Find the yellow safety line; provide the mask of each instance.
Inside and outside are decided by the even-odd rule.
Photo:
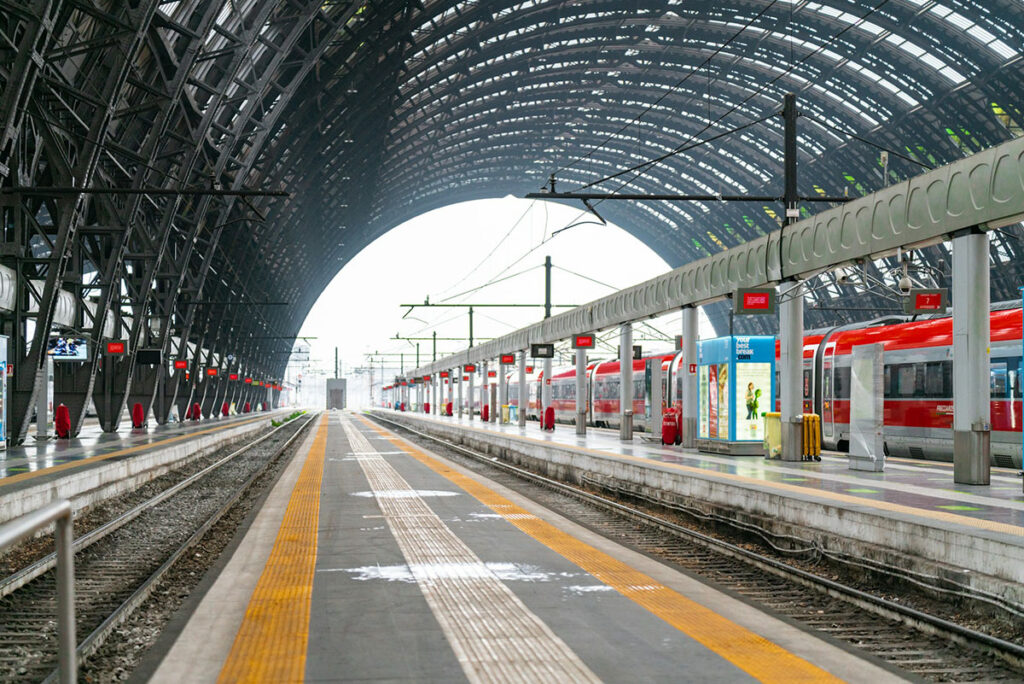
[[[648,465],[657,465],[710,478],[728,480],[756,486],[761,489],[768,488],[810,496],[822,497],[845,503],[873,508],[890,512],[927,518],[937,521],[1016,536],[1024,536],[1024,527],[1020,526],[950,513],[917,508],[900,504],[833,492],[797,485],[781,483],[730,473],[717,472],[692,466],[566,444],[519,435],[514,435],[476,427],[460,425],[459,427],[493,435],[499,435],[543,445],[569,449],[608,458],[627,460]],[[793,474],[808,474],[808,472],[793,470]],[[695,456],[683,452],[682,456]],[[999,507],[994,505],[982,504],[991,507]]]
[[[368,425],[417,460],[452,482],[525,533],[575,564],[585,571],[758,680],[766,682],[840,682],[838,678],[759,635],[719,615],[712,610],[659,583],[654,579],[544,521],[494,491],[392,435],[364,418],[359,417]]]
[[[189,432],[178,436],[123,449],[79,460],[72,461],[36,471],[0,478],[0,488],[12,484],[44,475],[62,471],[121,456],[128,455],[199,436],[247,424],[259,420],[263,420],[267,416],[262,416],[202,430]]]
[[[292,493],[272,550],[251,598],[229,655],[221,671],[218,682],[291,682],[304,680],[314,573],[317,549],[319,504],[328,430],[328,416],[324,415]]]

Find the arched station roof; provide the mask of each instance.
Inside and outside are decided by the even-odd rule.
[[[22,199],[15,209],[35,219],[51,214],[54,241],[62,224],[100,225],[118,215],[133,227],[123,249],[124,313],[166,322],[167,332],[258,357],[268,373],[281,373],[287,357],[276,338],[294,336],[324,286],[360,249],[399,223],[434,208],[461,201],[537,191],[555,174],[559,190],[782,195],[782,120],[774,115],[788,91],[800,98],[800,193],[857,196],[1020,134],[1024,119],[1024,2],[1020,0],[722,0],[340,1],[263,0],[124,2],[54,1],[3,10],[0,31],[13,60],[0,72],[4,187],[88,184],[94,187],[206,187],[287,191],[291,198],[171,197],[94,198],[73,208],[52,199]],[[776,229],[779,204],[605,202],[597,209],[677,266]],[[857,313],[841,311],[854,293],[830,280],[815,290],[808,325],[869,316],[892,305],[877,297],[857,295]],[[1015,238],[993,236],[994,297],[1009,298],[1024,275]],[[627,167],[714,138],[635,172],[601,181]],[[943,246],[922,255],[941,279]],[[102,272],[97,259],[81,257],[79,277]],[[240,300],[290,303],[248,308],[217,303]],[[158,265],[147,280],[144,262],[132,254],[156,255]],[[49,253],[46,237],[34,244],[41,257]]]

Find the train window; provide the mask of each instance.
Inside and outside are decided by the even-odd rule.
[[[990,379],[990,393],[992,399],[1004,399],[1008,397],[1007,370],[1007,364],[1004,362],[994,362],[991,364]]]
[[[896,386],[897,396],[902,397],[913,397],[917,390],[917,364],[901,364],[894,366],[896,375]]]
[[[646,395],[645,386],[645,380],[643,376],[634,379],[633,386],[633,399],[636,400],[641,399]]]
[[[951,393],[946,383],[947,377],[947,372],[945,366],[948,362],[930,362],[925,365],[925,377],[924,388],[925,396],[932,398],[945,398],[949,397]]]
[[[851,367],[836,367],[834,370],[834,399],[846,399],[850,398],[851,386]]]

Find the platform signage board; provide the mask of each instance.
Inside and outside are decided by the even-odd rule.
[[[466,364],[463,369],[465,373],[475,373],[476,371],[476,365],[474,364]]]
[[[511,365],[515,364],[515,354],[502,354],[500,357],[500,365]]]
[[[928,314],[941,314],[947,312],[948,304],[948,295],[946,289],[911,289],[908,295],[904,300],[904,308],[907,314],[911,315]]]
[[[592,334],[584,334],[582,335],[575,335],[573,338],[572,348],[577,349],[590,349],[595,347],[595,336]]]
[[[188,361],[185,359],[176,359],[174,362],[174,369],[179,370],[186,370],[188,366]]]
[[[554,344],[531,344],[531,358],[554,358]]]
[[[105,346],[106,354],[114,356],[125,355],[126,345],[125,341],[108,341]]]
[[[776,314],[777,294],[774,288],[739,288],[733,297],[734,313],[744,315],[772,315]]]
[[[733,336],[701,341],[698,345],[698,441],[733,443],[747,442],[760,443],[764,438],[764,426],[763,413],[773,409],[775,400],[775,336]],[[714,447],[714,451],[729,451],[724,448]]]

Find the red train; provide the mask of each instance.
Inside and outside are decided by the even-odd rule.
[[[952,459],[952,318],[946,316],[916,321],[893,317],[861,324],[808,332],[804,339],[803,399],[805,411],[821,414],[823,444],[829,449],[846,450],[849,438],[851,348],[860,344],[882,343],[885,349],[884,386],[885,445],[889,455],[947,461]],[[994,311],[991,315],[990,386],[991,390],[992,458],[994,465],[1021,468],[1022,382],[1022,317],[1020,308]],[[592,361],[587,366],[588,423],[600,427],[619,426],[619,361]],[[662,362],[664,403],[680,409],[682,353],[669,352],[634,361],[634,426],[646,430],[645,403],[648,399],[644,379],[646,364],[652,358]],[[551,373],[552,401],[557,421],[572,423],[575,419],[575,368],[564,368]],[[532,369],[526,378],[529,391],[528,417],[537,418],[543,373]],[[509,401],[518,406],[518,372],[509,374]]]

